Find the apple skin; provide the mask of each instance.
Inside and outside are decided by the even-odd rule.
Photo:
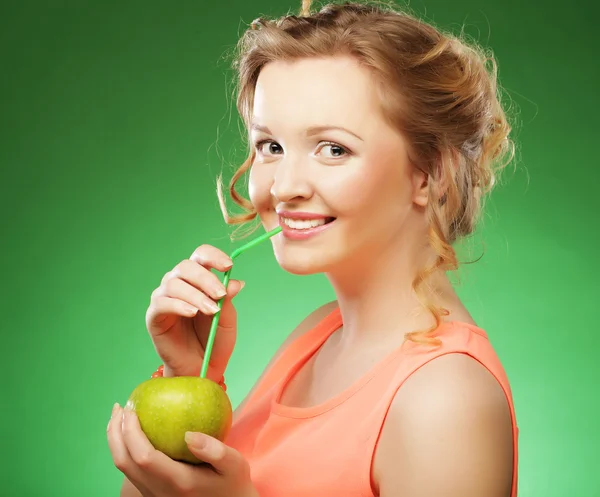
[[[142,430],[155,448],[175,460],[195,464],[203,463],[190,452],[184,438],[187,431],[204,433],[223,442],[228,434],[232,423],[232,405],[226,392],[214,381],[196,376],[181,376],[179,377],[157,377],[144,381],[135,388],[128,399],[126,406],[136,413]]]

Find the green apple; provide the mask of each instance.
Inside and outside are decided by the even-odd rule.
[[[179,377],[158,377],[147,380],[136,387],[128,399],[127,405],[137,414],[142,430],[155,448],[175,460],[196,464],[203,463],[190,452],[184,439],[186,431],[205,433],[223,442],[231,427],[232,421],[232,407],[228,395],[217,383],[209,379],[196,376],[183,376]]]

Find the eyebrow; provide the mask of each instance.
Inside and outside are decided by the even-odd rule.
[[[320,126],[313,126],[309,127],[306,131],[306,136],[312,136],[320,133],[326,131],[336,130],[345,132],[353,136],[362,141],[365,141],[360,136],[346,128],[340,126],[326,125]],[[251,129],[271,135],[273,134],[268,127],[260,125],[256,123],[252,123]]]

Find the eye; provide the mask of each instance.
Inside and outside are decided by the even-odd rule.
[[[259,154],[267,156],[272,155],[278,155],[283,152],[283,148],[277,143],[271,140],[263,140],[258,142],[255,146]]]
[[[332,142],[325,142],[319,150],[319,153],[325,151],[325,155],[330,157],[335,158],[343,157],[351,154],[347,149],[340,145]]]

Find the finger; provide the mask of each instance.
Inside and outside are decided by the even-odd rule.
[[[213,246],[205,244],[200,246],[194,251],[190,257],[190,259],[207,268],[213,268],[221,271],[225,271],[233,266],[233,262],[227,254]]]
[[[147,310],[145,319],[147,327],[151,335],[157,336],[170,329],[175,322],[178,316],[188,318],[192,318],[197,315],[209,314],[215,314],[212,310],[207,307],[202,309],[202,313],[197,307],[182,300],[168,297],[153,295],[151,302]]]
[[[232,279],[228,282],[227,291],[223,304],[231,302],[234,297],[238,295],[240,291],[245,287],[245,281]]]
[[[186,442],[191,452],[201,460],[211,464],[216,471],[225,476],[237,476],[242,472],[249,472],[249,467],[247,462],[239,452],[216,439],[202,433],[192,432],[186,432]]]
[[[165,285],[170,279],[180,279],[189,283],[214,299],[219,299],[225,296],[226,292],[225,288],[217,276],[208,269],[197,262],[187,259],[182,261],[171,271],[165,274],[160,285]]]
[[[110,420],[108,424],[107,431],[108,444],[114,463],[118,470],[124,474],[131,484],[141,491],[145,493],[146,489],[139,481],[139,474],[135,469],[133,462],[125,445],[122,432],[123,413],[123,409],[116,403],[113,407]]]
[[[119,405],[116,403],[113,407],[110,420],[107,429],[107,436],[109,448],[115,465],[120,471],[124,473],[130,469],[130,458],[126,448],[123,442],[121,428],[121,415],[122,411]]]
[[[200,290],[188,283],[180,279],[171,279],[162,287],[162,291],[158,291],[155,295],[155,298],[166,297],[180,300],[202,311],[203,314],[212,315],[220,310],[216,302]]]
[[[162,317],[175,315],[185,317],[193,317],[200,311],[197,307],[181,300],[169,297],[155,297],[149,307],[147,313],[152,315],[152,319],[155,323],[160,321]]]
[[[237,326],[237,314],[232,301],[240,292],[245,285],[245,282],[238,280],[230,280],[227,286],[227,294],[221,304],[221,315],[219,321],[219,331],[235,329]]]
[[[124,409],[123,428],[123,440],[132,461],[135,465],[137,469],[147,475],[147,478],[165,482],[174,482],[183,481],[189,479],[189,475],[185,472],[183,467],[163,453],[155,449],[142,430],[138,418],[134,412],[128,408]]]
[[[210,364],[216,371],[225,371],[235,347],[237,336],[237,313],[233,304],[232,300],[240,291],[243,286],[243,282],[236,280],[231,280],[228,286],[228,295],[222,304],[222,308],[216,333],[210,360]],[[201,332],[197,334],[199,342],[205,347],[209,335]],[[198,315],[194,318],[199,321],[196,326],[196,330],[202,330],[207,326],[201,322],[203,316]]]

